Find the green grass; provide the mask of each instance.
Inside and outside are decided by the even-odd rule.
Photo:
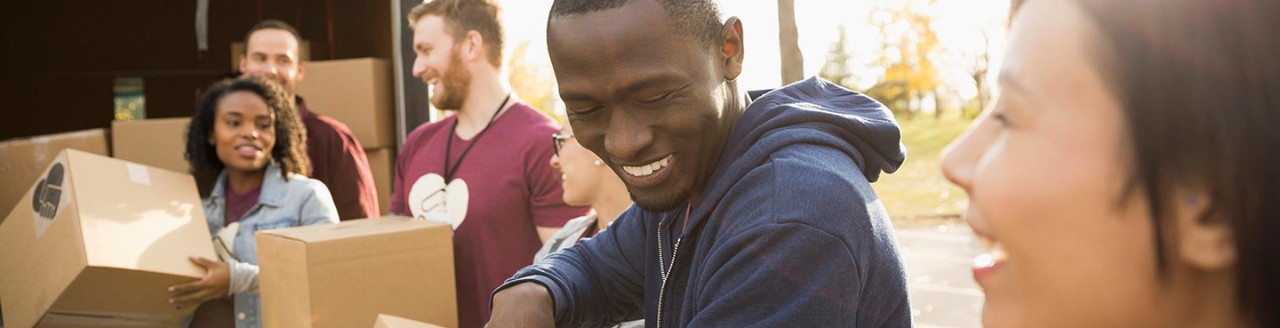
[[[912,120],[899,119],[903,134],[903,140],[908,152],[907,159],[896,173],[881,176],[878,182],[872,184],[891,217],[899,224],[908,224],[915,221],[954,217],[963,214],[968,199],[962,190],[948,182],[941,173],[939,162],[941,153],[949,143],[963,133],[972,121],[951,112],[938,119],[930,115],[918,115]]]

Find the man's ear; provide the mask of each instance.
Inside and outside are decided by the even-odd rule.
[[[1234,236],[1229,218],[1222,217],[1207,192],[1196,190],[1184,190],[1177,193],[1172,210],[1173,218],[1176,222],[1175,242],[1179,261],[1202,271],[1216,271],[1233,267],[1238,259]]]
[[[305,76],[306,68],[306,62],[302,60],[299,57],[297,65],[298,66],[297,73],[295,79],[295,81],[299,82],[302,81]]]
[[[731,81],[736,79],[741,73],[743,69],[743,62],[745,50],[742,24],[739,18],[735,16],[727,19],[722,28],[720,36],[721,44],[720,48],[724,66],[724,78]]]
[[[248,55],[247,52],[240,56],[239,65],[239,72],[245,72],[247,67],[247,65]]]
[[[484,60],[486,49],[484,49],[484,40],[482,35],[477,31],[472,30],[465,35],[463,41],[459,46],[461,46],[461,57],[468,62],[479,59],[480,60]]]

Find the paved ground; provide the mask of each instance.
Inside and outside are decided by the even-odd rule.
[[[971,271],[972,258],[981,253],[981,248],[975,243],[968,227],[958,220],[943,223],[897,228],[898,241],[907,266],[913,319],[917,327],[981,327],[980,314],[983,297],[981,291],[972,278]]]

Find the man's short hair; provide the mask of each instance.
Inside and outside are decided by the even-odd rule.
[[[479,33],[488,49],[488,60],[495,66],[501,66],[502,62],[504,31],[499,17],[500,13],[500,7],[488,0],[435,0],[415,6],[408,15],[408,20],[411,27],[417,24],[420,19],[428,15],[439,16],[444,19],[446,32],[450,34],[454,39],[455,44],[462,41],[469,31],[475,31]]]
[[[667,17],[675,26],[677,30],[711,46],[717,45],[722,28],[721,13],[715,0],[641,0],[645,1],[659,1],[667,13]],[[550,19],[564,16],[584,14],[602,10],[618,8],[635,0],[555,0],[551,8]]]
[[[248,45],[250,37],[257,31],[268,29],[274,29],[283,30],[288,32],[295,37],[300,48],[302,45],[303,40],[298,31],[290,25],[282,21],[275,19],[267,19],[256,24],[245,34],[244,41],[246,55],[248,50]],[[299,52],[302,50],[299,48]],[[299,53],[298,56],[302,55]]]

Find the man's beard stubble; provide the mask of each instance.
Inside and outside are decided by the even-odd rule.
[[[443,92],[436,97],[432,97],[432,105],[443,110],[460,110],[469,92],[469,87],[472,77],[465,67],[461,65],[461,59],[457,52],[455,51],[451,53],[449,66],[441,78],[442,90],[433,90],[433,92]]]

